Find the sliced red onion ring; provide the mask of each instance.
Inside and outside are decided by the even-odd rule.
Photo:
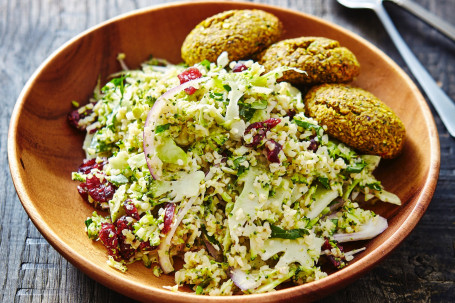
[[[234,284],[238,287],[243,291],[254,289],[255,289],[261,285],[262,284],[253,277],[255,276],[249,275],[240,269],[232,269],[230,272],[230,277]]]
[[[193,197],[189,199],[185,206],[179,211],[177,216],[169,231],[161,242],[158,249],[159,261],[161,267],[164,273],[168,274],[174,270],[169,254],[169,250],[171,245],[171,241],[176,230],[182,220],[189,210],[193,204],[197,197]]]
[[[208,80],[208,77],[204,77],[193,80],[184,83],[169,90],[162,95],[157,99],[149,112],[144,126],[143,139],[143,148],[146,160],[149,170],[151,174],[154,179],[159,179],[161,176],[161,172],[156,166],[160,161],[156,154],[155,145],[155,135],[156,121],[158,120],[159,116],[166,105],[166,101],[185,89],[191,86],[196,86],[200,83]]]

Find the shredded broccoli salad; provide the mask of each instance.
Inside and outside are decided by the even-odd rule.
[[[101,242],[108,250],[108,265],[125,272],[129,263],[141,261],[157,276],[175,272],[175,290],[184,285],[191,287],[199,295],[229,295],[243,293],[259,293],[271,291],[284,282],[305,283],[325,277],[324,266],[343,268],[361,249],[345,252],[340,243],[374,238],[387,227],[387,221],[379,215],[360,207],[359,203],[372,199],[400,205],[400,198],[384,189],[372,174],[381,159],[377,156],[360,155],[347,146],[329,137],[315,120],[305,116],[301,91],[285,82],[276,82],[286,69],[282,68],[266,73],[261,65],[253,61],[231,62],[224,53],[215,64],[204,61],[189,68],[153,58],[145,62],[140,70],[126,70],[114,75],[112,80],[102,87],[98,84],[89,103],[77,109],[80,119],[77,126],[87,132],[83,147],[87,156],[85,162],[71,177],[80,183],[78,192],[97,209],[85,222],[88,237]],[[173,257],[183,258],[183,267],[175,270]]]

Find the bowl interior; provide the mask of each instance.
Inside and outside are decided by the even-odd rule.
[[[322,36],[335,39],[355,53],[361,65],[361,73],[355,84],[374,93],[394,110],[405,124],[407,131],[406,143],[403,153],[396,160],[383,161],[376,174],[388,190],[397,194],[405,204],[400,207],[379,203],[370,208],[389,219],[389,228],[378,237],[365,243],[367,250],[348,267],[322,280],[268,294],[228,298],[235,301],[287,299],[304,294],[313,299],[324,295],[350,282],[379,261],[403,240],[421,217],[431,199],[435,187],[439,165],[439,143],[433,119],[424,99],[416,87],[399,67],[371,44],[349,32],[319,19],[299,13],[274,7],[244,3],[222,2],[191,2],[150,8],[117,18],[80,35],[61,48],[42,65],[26,85],[16,105],[11,122],[8,147],[11,172],[17,191],[26,211],[41,232],[55,248],[74,264],[93,278],[117,291],[142,300],[163,299],[167,301],[184,301],[194,297],[188,294],[172,294],[160,287],[174,285],[173,277],[164,275],[158,278],[140,264],[130,265],[125,275],[107,266],[105,249],[101,244],[90,241],[84,231],[84,220],[94,211],[87,203],[83,202],[76,190],[77,183],[71,181],[71,172],[77,168],[84,157],[82,150],[83,135],[75,131],[67,124],[66,115],[71,109],[71,100],[77,100],[82,104],[87,102],[98,80],[105,81],[108,75],[121,69],[115,57],[121,52],[126,53],[126,64],[135,69],[151,55],[176,63],[180,62],[180,47],[185,37],[196,24],[207,17],[224,10],[244,8],[261,8],[274,14],[282,20],[286,31],[283,38],[303,36]],[[218,299],[198,296],[198,300],[207,301]]]

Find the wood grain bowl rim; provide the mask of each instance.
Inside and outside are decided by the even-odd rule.
[[[439,138],[432,114],[426,102],[417,87],[405,72],[391,59],[374,45],[361,37],[337,25],[314,16],[300,12],[271,5],[245,2],[227,1],[187,1],[154,6],[132,11],[106,21],[83,32],[67,42],[51,54],[38,68],[29,79],[18,97],[11,117],[8,135],[8,158],[11,176],[20,200],[25,210],[36,227],[55,249],[73,264],[89,276],[110,288],[139,300],[147,300],[160,299],[169,302],[183,302],[194,299],[196,295],[188,293],[175,293],[156,287],[133,282],[128,279],[120,273],[114,273],[103,270],[93,270],[98,266],[94,262],[84,259],[60,238],[58,234],[47,228],[48,224],[35,207],[33,199],[24,188],[20,171],[21,163],[16,140],[19,118],[30,91],[45,67],[63,50],[70,47],[86,35],[112,23],[139,15],[183,5],[216,5],[222,2],[236,5],[240,8],[254,8],[279,11],[286,14],[293,14],[336,30],[368,47],[372,51],[384,58],[388,63],[407,83],[410,89],[414,91],[417,97],[418,104],[422,110],[428,133],[431,154],[428,172],[423,185],[420,189],[414,206],[409,212],[408,216],[399,229],[375,249],[353,264],[320,280],[265,294],[253,294],[245,296],[217,297],[197,296],[197,300],[203,302],[227,301],[232,302],[251,302],[255,301],[268,302],[286,300],[306,295],[309,300],[322,297],[346,285],[365,273],[382,260],[405,239],[416,225],[428,207],[435,189],[439,172],[440,160]]]

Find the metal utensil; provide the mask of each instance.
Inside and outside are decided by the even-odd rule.
[[[374,10],[383,24],[389,35],[413,74],[423,89],[436,110],[451,136],[455,138],[455,104],[439,86],[415,56],[409,48],[398,32],[384,8],[381,0],[336,0],[341,4],[349,8],[364,8]]]
[[[454,41],[455,41],[455,27],[441,19],[424,8],[414,2],[406,0],[383,0],[386,1],[392,2],[414,14],[416,16],[420,18],[428,24],[432,26],[446,36]]]

